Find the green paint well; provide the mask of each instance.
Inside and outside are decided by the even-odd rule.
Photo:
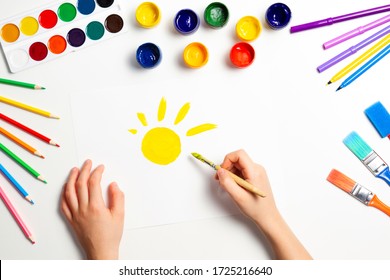
[[[69,3],[63,3],[58,9],[57,13],[59,18],[63,21],[66,22],[71,22],[76,16],[77,12],[76,8],[73,4]]]
[[[86,33],[89,39],[90,38],[92,40],[98,40],[102,38],[104,34],[105,30],[104,26],[99,22],[96,21],[92,21],[94,22],[89,23],[86,28]]]

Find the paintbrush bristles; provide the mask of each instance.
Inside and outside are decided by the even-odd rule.
[[[191,153],[195,158],[207,164],[213,168],[217,170],[218,168],[219,170],[219,166],[215,165],[215,164],[198,153],[192,152],[194,153]]]
[[[327,178],[328,181],[341,189],[348,193],[351,193],[353,189],[356,184],[356,182],[352,179],[348,177],[342,173],[335,169],[332,169]]]

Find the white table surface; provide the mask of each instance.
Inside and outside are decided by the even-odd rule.
[[[258,17],[263,25],[262,35],[253,43],[256,51],[256,61],[247,69],[233,69],[227,61],[230,45],[221,47],[221,52],[211,52],[209,62],[204,68],[192,71],[179,65],[180,54],[164,51],[164,61],[156,69],[145,71],[135,65],[134,54],[136,47],[142,43],[156,39],[167,49],[174,43],[164,39],[164,33],[174,32],[172,28],[173,15],[181,8],[191,8],[201,13],[210,1],[156,1],[164,15],[158,27],[145,31],[136,25],[134,17],[135,9],[143,1],[122,1],[128,32],[110,40],[15,74],[9,72],[4,56],[0,60],[0,77],[43,84],[47,89],[41,92],[0,85],[0,94],[42,108],[61,116],[60,120],[48,119],[0,103],[1,111],[27,123],[55,139],[62,147],[56,148],[29,138],[47,158],[43,160],[29,155],[25,156],[48,180],[47,186],[35,180],[1,154],[0,160],[10,165],[22,183],[29,186],[30,194],[37,203],[33,206],[27,204],[4,180],[0,181],[37,239],[37,244],[30,245],[2,203],[0,203],[0,259],[79,259],[83,257],[59,209],[60,192],[69,170],[84,160],[78,157],[75,139],[70,99],[71,93],[120,86],[130,86],[136,83],[154,83],[176,78],[192,81],[207,81],[212,77],[224,79],[226,73],[236,72],[238,79],[259,79],[259,88],[232,87],[232,91],[242,91],[237,97],[245,104],[245,91],[256,91],[272,95],[276,113],[268,117],[278,125],[275,129],[278,141],[270,149],[279,150],[278,162],[264,160],[253,148],[249,149],[255,161],[271,167],[268,171],[278,205],[284,217],[315,259],[386,259],[389,255],[390,224],[387,216],[373,208],[364,206],[326,181],[329,170],[336,168],[354,178],[377,194],[385,202],[390,203],[390,189],[384,182],[373,177],[342,143],[342,139],[352,130],[358,131],[384,159],[390,162],[390,144],[388,139],[381,139],[363,114],[364,109],[379,100],[389,107],[388,87],[389,57],[385,58],[357,81],[339,93],[334,92],[338,85],[325,86],[330,77],[347,62],[342,63],[320,74],[315,70],[318,65],[378,30],[368,32],[325,52],[320,45],[327,40],[384,15],[378,15],[290,35],[288,28],[278,31],[268,29],[264,20],[265,10],[275,1],[224,1],[231,13],[229,24],[219,31],[231,45],[235,42],[234,25],[241,16],[250,15]],[[125,259],[268,259],[273,257],[270,247],[252,223],[238,213],[223,217],[135,229],[125,229],[121,245],[120,258]],[[386,1],[318,1],[314,2],[286,0],[294,15],[289,26],[387,4]],[[43,0],[30,1],[1,1],[0,20],[51,3]],[[213,51],[218,38],[209,32],[205,38],[201,37],[206,27],[202,21],[201,32],[183,38],[183,46],[192,41],[201,40]],[[232,149],[245,148],[245,139],[242,146],[234,146],[227,140],[217,153],[221,157]],[[259,133],[271,137],[270,132],[255,126],[247,135]],[[16,151],[25,153],[18,147],[4,138],[5,142]],[[239,121],[240,110],[246,110],[240,106],[236,113]]]

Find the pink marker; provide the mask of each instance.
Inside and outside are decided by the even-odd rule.
[[[31,233],[21,218],[9,199],[8,198],[1,187],[0,188],[0,198],[2,199],[9,211],[12,215],[17,223],[18,224],[25,235],[34,245],[35,243],[35,241]]]
[[[323,44],[323,48],[326,49],[330,48],[336,45],[354,37],[361,34],[365,33],[365,32],[383,24],[390,21],[390,15],[381,18],[366,25],[357,28],[348,32],[329,41]]]

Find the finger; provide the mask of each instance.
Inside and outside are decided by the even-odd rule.
[[[104,167],[103,165],[99,165],[91,174],[88,183],[89,203],[95,203],[99,205],[104,205],[104,201],[103,199],[101,187],[101,183],[102,175],[104,171]]]
[[[217,171],[219,179],[219,182],[222,188],[229,193],[229,194],[236,202],[240,201],[240,197],[244,196],[246,191],[239,186],[233,179],[229,174],[227,170],[221,168]]]
[[[247,153],[243,150],[240,150],[233,152],[226,155],[224,160],[220,167],[222,167],[234,173],[234,167],[235,169],[240,171],[245,179],[250,177],[250,174],[252,174],[254,164],[252,160]]]
[[[61,208],[62,212],[68,221],[71,222],[73,218],[73,216],[71,210],[70,210],[68,205],[66,201],[67,200],[62,199],[61,202]]]
[[[124,216],[124,208],[125,200],[124,193],[119,189],[118,184],[114,182],[109,185],[108,193],[109,203],[109,208],[114,216],[117,216],[123,218]]]
[[[90,160],[86,160],[81,168],[79,176],[76,182],[76,189],[79,206],[79,208],[87,207],[88,203],[88,181],[89,179],[92,166],[92,161]]]
[[[68,179],[64,187],[61,200],[67,205],[69,210],[72,212],[77,212],[78,208],[78,202],[76,190],[76,182],[79,175],[79,169],[75,167],[70,171],[68,178]]]

